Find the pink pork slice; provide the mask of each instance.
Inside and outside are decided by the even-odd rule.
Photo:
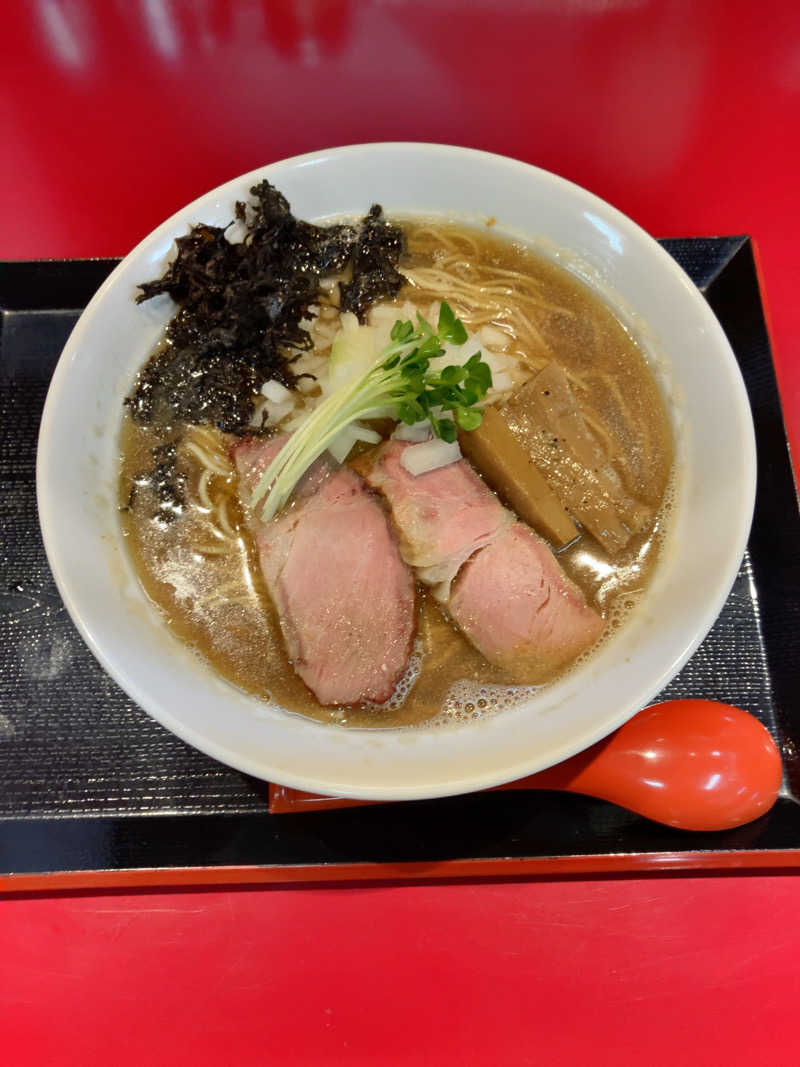
[[[435,586],[434,593],[469,640],[491,662],[506,669],[533,685],[544,680],[596,641],[604,629],[604,620],[586,602],[582,592],[565,574],[547,544],[503,506],[465,459],[415,477],[403,468],[401,458],[409,444],[393,440],[379,448],[366,479],[386,495],[399,534],[403,556],[422,581]]]
[[[261,521],[256,510],[250,513],[249,524],[256,541],[262,573],[279,616],[280,625],[293,667],[322,704],[352,704],[364,701],[383,702],[389,698],[406,665],[410,653],[415,623],[413,576],[403,562],[383,508],[354,471],[319,460],[305,475],[288,506],[268,524]],[[257,480],[288,438],[280,437],[264,441],[251,438],[233,449],[245,508]]]
[[[489,546],[478,552],[465,566],[454,583],[448,609],[452,618],[467,637],[490,662],[506,668],[530,684],[542,682],[594,643],[603,631],[604,621],[587,603],[581,590],[565,574],[547,545],[527,525],[517,522],[508,528]]]
[[[415,477],[402,466],[401,459],[406,448],[414,446],[402,441],[392,440],[379,447],[375,460],[366,476],[369,484],[381,491],[388,500],[400,539],[401,552],[406,562],[415,568],[418,578],[426,584],[435,587],[434,592],[438,599],[446,601],[451,582],[463,564],[479,549],[492,543],[514,520],[513,514],[505,509],[465,459]]]

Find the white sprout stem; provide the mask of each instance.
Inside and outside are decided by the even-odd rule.
[[[416,347],[421,338],[418,331],[409,341],[394,342],[384,348],[367,374],[353,384],[344,386],[321,403],[300,428],[294,433],[262,475],[251,496],[251,506],[255,505],[264,495],[268,494],[262,513],[262,520],[269,521],[285,503],[305,471],[324,451],[337,434],[355,418],[364,416],[364,393],[370,394],[370,409],[377,408],[396,399],[391,394],[399,383],[396,374],[397,367],[385,371],[383,375],[376,374],[387,360],[399,354],[400,361]],[[322,426],[323,428],[315,445],[308,447]]]

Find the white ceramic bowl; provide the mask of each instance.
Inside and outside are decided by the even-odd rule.
[[[611,732],[650,701],[688,659],[717,617],[738,571],[751,521],[755,484],[755,444],[748,400],[736,363],[721,327],[691,282],[654,240],[616,210],[577,186],[524,163],[467,149],[423,144],[379,144],[338,148],[279,162],[247,174],[196,200],[155,230],[116,268],[86,308],[63,351],[47,398],[40,436],[37,473],[40,519],[49,561],[68,611],[97,659],[140,707],[181,738],[217,759],[258,777],[316,792],[374,799],[414,799],[466,792],[506,782],[561,761]],[[676,423],[681,472],[673,533],[648,595],[624,629],[579,670],[522,705],[485,720],[438,730],[359,731],[317,724],[263,704],[226,683],[175,640],[140,589],[123,547],[115,502],[122,399],[171,314],[167,299],[136,306],[133,299],[137,284],[161,274],[174,239],[199,220],[223,225],[233,217],[233,203],[266,177],[287,196],[297,217],[317,220],[364,211],[379,201],[389,214],[422,212],[478,220],[495,215],[498,232],[514,233],[549,251],[602,292],[646,345],[663,380]]]

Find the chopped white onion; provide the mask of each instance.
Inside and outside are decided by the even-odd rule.
[[[328,447],[328,451],[338,463],[343,463],[351,450],[355,442],[355,438],[352,433],[352,427],[348,426],[343,429],[333,440]]]
[[[276,426],[293,411],[296,401],[295,395],[287,390],[287,399],[280,403],[275,403],[260,396],[256,401],[253,414],[248,425],[259,428],[266,427],[272,428]]]
[[[510,336],[496,326],[487,325],[480,328],[479,335],[481,341],[484,346],[496,349],[503,350],[507,347],[510,342]]]
[[[425,420],[409,425],[401,422],[397,426],[392,435],[394,439],[411,442],[420,442],[425,441],[430,437],[431,429],[429,421]]]
[[[380,443],[382,439],[379,433],[374,430],[357,423],[353,423],[350,427],[354,434],[356,440],[361,441],[365,443],[376,444]]]
[[[377,432],[355,421],[343,429],[334,439],[328,447],[328,451],[340,463],[344,462],[356,441],[362,441],[371,444],[378,444],[383,439]]]
[[[319,386],[316,378],[312,377],[306,378],[304,377],[297,380],[296,387],[301,393],[306,394],[311,392]]]
[[[277,426],[295,407],[295,401],[294,397],[290,395],[289,399],[285,402],[276,404],[270,403],[266,404],[267,418],[264,424],[269,427]]]
[[[316,346],[320,346],[320,341],[326,344],[330,343],[337,332],[338,328],[335,322],[322,321],[317,319],[311,331],[312,337]]]
[[[264,414],[266,407],[265,399],[261,398],[255,401],[253,414],[250,419],[248,425],[253,427],[260,428],[262,425],[262,415]]]
[[[317,371],[316,374],[317,383],[319,386],[322,394],[323,395],[317,398],[312,398],[313,403],[315,405],[322,400],[324,395],[330,391],[329,386],[329,376],[327,370]]]
[[[513,361],[504,355],[484,349],[482,352],[482,359],[489,367],[493,374],[497,372],[507,370],[509,365]]]
[[[291,391],[278,381],[273,379],[266,382],[262,385],[260,392],[267,400],[277,404],[285,403],[292,396]]]
[[[461,452],[457,441],[450,443],[437,438],[422,443],[412,445],[405,450],[401,458],[401,464],[414,477],[440,468],[455,462],[461,458]]]
[[[249,231],[246,225],[238,220],[228,226],[225,232],[225,238],[229,244],[241,244]]]
[[[292,364],[292,369],[296,374],[305,373],[313,373],[320,368],[328,363],[328,358],[320,355],[312,349],[307,352],[302,354],[299,358],[294,360]]]
[[[510,390],[513,386],[513,381],[510,375],[504,371],[493,373],[493,390],[499,392]]]

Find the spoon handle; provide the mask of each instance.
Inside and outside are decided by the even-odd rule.
[[[752,821],[773,807],[781,785],[782,769],[779,751],[769,732],[754,716],[738,708],[713,701],[691,699],[666,702],[646,708],[604,740],[550,769],[498,788],[554,789],[589,795],[609,801],[651,819],[681,829],[704,831],[729,829]]]

